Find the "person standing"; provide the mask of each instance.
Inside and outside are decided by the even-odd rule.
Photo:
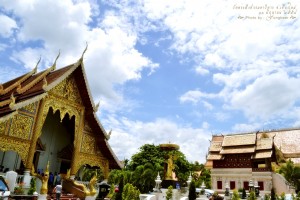
[[[61,183],[58,183],[54,189],[54,191],[56,194],[56,200],[60,200],[60,199],[62,192],[62,187]]]

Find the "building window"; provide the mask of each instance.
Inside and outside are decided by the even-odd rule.
[[[244,181],[243,184],[243,185],[245,189],[245,190],[249,190],[249,182],[248,181]]]
[[[262,181],[258,181],[259,190],[264,190],[264,182]]]
[[[235,182],[236,181],[230,181],[230,188],[231,190],[236,189]]]
[[[217,189],[222,189],[222,181],[217,181]]]

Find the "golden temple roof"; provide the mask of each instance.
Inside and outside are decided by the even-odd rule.
[[[108,157],[110,168],[120,168],[121,164],[120,163],[107,141],[109,137],[102,125],[95,114],[96,106],[95,106],[92,98],[85,71],[82,56],[77,62],[62,68],[56,70],[56,63],[57,57],[53,65],[47,69],[36,73],[37,70],[37,66],[30,72],[0,85],[0,122],[5,121],[9,119],[18,112],[18,109],[38,101],[47,96],[49,91],[71,75],[74,75],[77,86],[81,96],[82,102],[85,107],[85,118],[90,124],[95,133],[100,134],[97,137],[97,142],[103,152]]]

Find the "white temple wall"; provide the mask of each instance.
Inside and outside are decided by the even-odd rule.
[[[8,171],[12,170],[15,171],[20,168],[21,160],[20,156],[15,152],[14,151],[10,151],[2,152],[1,150],[0,155],[0,165],[2,165],[4,166],[4,170],[3,168],[4,171],[6,167],[7,168],[9,169]]]
[[[252,168],[212,168],[211,171],[212,188],[213,190],[218,192],[219,193],[224,193],[226,188],[226,183],[228,183],[229,188],[230,186],[230,182],[234,182],[235,184],[235,189],[239,189],[244,187],[244,182],[248,182],[252,179],[253,183],[258,182],[262,182],[264,189],[260,192],[265,193],[270,193],[270,191],[272,187],[272,172],[252,172]],[[218,181],[222,184],[222,188],[218,187]]]

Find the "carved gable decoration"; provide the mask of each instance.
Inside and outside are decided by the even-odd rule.
[[[78,104],[82,104],[82,102],[78,88],[75,80],[74,76],[71,76],[64,80],[51,90],[52,93],[65,99],[73,102]]]
[[[11,121],[10,132],[9,130],[9,135],[15,137],[28,140],[30,138],[34,121],[34,118],[35,117],[22,114],[16,114]]]
[[[94,139],[93,135],[87,134],[83,134],[83,136],[81,148],[81,152],[83,153],[94,154],[96,153],[95,148],[96,144],[95,137]]]
[[[5,134],[6,126],[7,122],[0,122],[0,135],[4,135]]]

